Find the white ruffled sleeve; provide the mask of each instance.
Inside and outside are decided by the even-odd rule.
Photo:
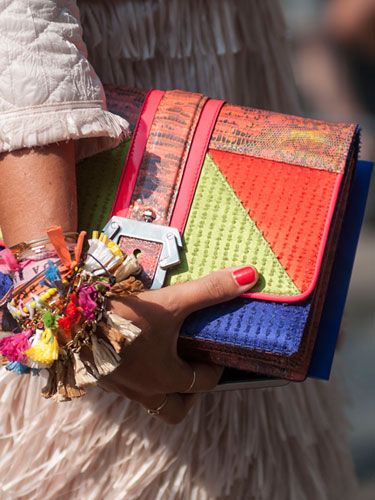
[[[78,159],[115,146],[128,135],[128,124],[124,119],[107,111],[105,97],[101,82],[87,59],[87,51],[83,39],[76,2],[72,0],[0,0],[0,152],[6,152],[23,148],[29,148],[72,139],[77,140],[77,155]]]

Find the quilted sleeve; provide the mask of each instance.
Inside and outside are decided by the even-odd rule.
[[[124,119],[107,111],[104,92],[101,82],[87,59],[87,51],[82,36],[78,9],[75,0],[0,0],[0,152],[4,152],[48,144],[73,139],[77,140],[77,157],[81,158],[115,146],[128,135],[128,124]]]

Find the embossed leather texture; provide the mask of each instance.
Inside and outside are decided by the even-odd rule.
[[[194,315],[185,322],[182,334],[181,347],[186,354],[235,367],[301,381],[306,376],[322,308],[358,149],[358,128],[350,124],[334,124],[225,104],[219,106],[210,126],[205,127],[207,109],[212,101],[203,95],[179,91],[165,91],[150,117],[149,105],[150,93],[112,87],[107,89],[108,108],[127,119],[136,133],[147,115],[147,131],[133,189],[123,197],[117,189],[119,178],[131,177],[129,162],[122,169],[128,143],[116,150],[88,160],[79,166],[78,172],[82,227],[103,226],[110,213],[113,200],[117,213],[141,221],[146,210],[153,210],[153,224],[170,225],[176,212],[185,214],[181,264],[168,271],[167,284],[191,280],[217,269],[233,265],[252,264],[258,268],[260,279],[255,289],[245,297]],[[128,251],[139,249],[148,281],[152,281],[160,252],[154,252],[149,242],[128,238],[122,242]],[[197,142],[203,143],[199,130],[209,130],[208,146],[196,146]],[[191,163],[199,168],[195,183],[185,179],[191,172]],[[94,210],[88,199],[97,197],[101,200]]]

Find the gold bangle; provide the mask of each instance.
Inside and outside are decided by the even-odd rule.
[[[162,409],[166,406],[168,399],[168,395],[165,395],[165,397],[163,401],[157,408],[151,409],[147,409],[147,413],[152,416],[159,415]]]
[[[190,393],[193,388],[195,384],[196,380],[196,372],[193,367],[192,369],[193,371],[193,376],[192,381],[189,386],[184,392],[185,393]]]

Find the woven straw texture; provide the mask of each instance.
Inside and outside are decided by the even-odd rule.
[[[129,147],[130,141],[125,141],[115,149],[103,152],[80,162],[77,166],[77,182],[79,214],[79,227],[89,232],[103,228],[108,221],[122,171],[126,155]]]
[[[262,276],[255,290],[267,293],[275,293],[285,295],[297,295],[299,291],[277,259],[269,245],[224,177],[208,154],[205,161],[195,195],[184,234],[186,252],[182,252],[183,259],[182,264],[169,272],[169,284],[195,279],[212,271],[226,267],[247,264],[254,264]]]
[[[228,303],[212,307],[191,315],[183,325],[182,334],[193,339],[206,340],[221,344],[240,347],[287,356],[290,356],[298,351],[310,310],[310,301],[296,304],[284,304],[246,299],[237,299]]]

